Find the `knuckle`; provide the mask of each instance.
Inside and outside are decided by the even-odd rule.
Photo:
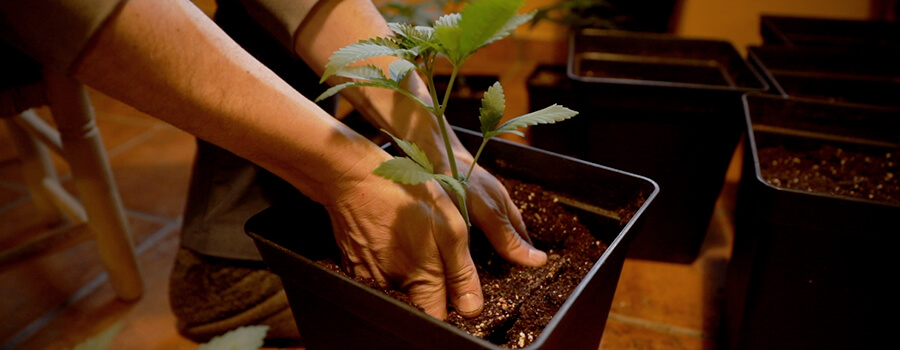
[[[467,289],[468,288],[472,288],[472,284],[478,287],[478,276],[474,264],[466,264],[453,271],[448,271],[446,277],[447,282],[451,287]]]

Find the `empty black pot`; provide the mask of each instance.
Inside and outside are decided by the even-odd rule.
[[[714,205],[723,185],[726,171],[744,130],[740,96],[747,91],[766,90],[766,84],[729,43],[720,41],[687,39],[670,35],[590,30],[583,30],[570,37],[569,67],[539,67],[527,81],[531,109],[542,108],[555,102],[579,111],[579,116],[563,123],[533,128],[530,132],[530,143],[534,146],[650,177],[660,183],[661,193],[630,249],[629,257],[690,264],[696,257],[710,222]]]
[[[881,47],[794,47],[765,45],[748,47],[748,59],[766,78],[772,87],[771,92],[787,97],[818,99],[831,102],[862,104],[896,109],[900,108],[900,51]]]
[[[878,46],[900,48],[900,26],[895,22],[839,19],[808,17],[765,15],[760,19],[760,31],[765,45],[808,46],[826,46],[867,47]]]

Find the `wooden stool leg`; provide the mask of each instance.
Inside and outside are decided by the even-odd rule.
[[[4,118],[10,133],[11,138],[16,147],[22,165],[24,182],[30,193],[34,204],[40,216],[39,220],[43,223],[53,224],[57,223],[62,219],[61,214],[44,185],[44,180],[57,181],[57,175],[51,159],[49,149],[38,140],[28,135],[28,131],[19,125],[11,118]],[[22,113],[34,113],[31,109]]]
[[[109,274],[110,281],[119,298],[125,300],[134,300],[142,296],[143,284],[128,226],[119,194],[115,185],[99,132],[95,124],[92,107],[83,85],[47,67],[44,71],[44,79],[47,90],[47,97],[52,114],[60,132],[64,156],[71,167],[76,187],[88,217],[88,226],[95,235],[100,256]]]

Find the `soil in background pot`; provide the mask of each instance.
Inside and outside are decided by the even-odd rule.
[[[811,150],[793,150],[783,146],[763,147],[758,150],[761,174],[766,181],[773,185],[786,188],[893,203],[900,203],[900,160],[900,152],[886,151],[882,153],[856,151],[830,145],[825,145],[820,148]]]
[[[516,205],[520,208],[530,236],[535,246],[548,254],[548,262],[542,267],[524,267],[510,263],[497,254],[482,232],[474,228],[471,237],[471,252],[481,281],[485,303],[482,315],[467,320],[451,309],[447,322],[475,336],[505,347],[514,349],[527,346],[533,342],[607,248],[607,244],[597,239],[571,209],[560,204],[554,194],[545,191],[539,186],[515,180],[498,177],[507,189]],[[401,301],[413,306],[408,296],[399,291],[381,288],[372,280],[357,280]],[[637,208],[624,208],[617,214],[623,224],[629,220]],[[343,272],[340,267],[331,260],[319,261],[334,271]]]

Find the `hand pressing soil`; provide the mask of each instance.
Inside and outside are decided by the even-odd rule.
[[[471,237],[471,252],[481,281],[485,305],[481,315],[471,319],[462,318],[455,310],[450,310],[447,322],[473,335],[507,348],[519,348],[527,346],[533,342],[607,248],[607,244],[597,239],[579,219],[577,215],[559,203],[556,196],[535,185],[498,177],[507,189],[516,205],[520,208],[530,236],[535,246],[548,254],[548,263],[541,267],[525,267],[510,263],[498,255],[481,232],[474,228]],[[374,280],[358,280],[363,283],[410,305],[414,306],[405,294],[396,290],[380,288]],[[320,262],[335,271],[343,273],[340,267],[330,260]],[[624,209],[618,214],[626,220],[631,217],[630,209]]]

